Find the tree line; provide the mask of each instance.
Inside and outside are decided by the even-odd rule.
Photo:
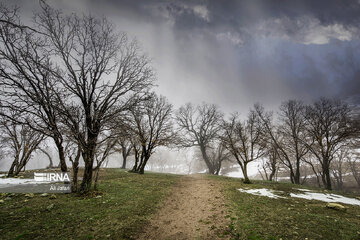
[[[187,104],[179,109],[176,116],[180,129],[184,132],[182,144],[186,146],[198,146],[209,173],[218,174],[223,160],[234,161],[238,163],[243,173],[245,183],[250,183],[247,171],[248,164],[257,160],[262,160],[262,168],[267,180],[272,180],[279,166],[287,169],[292,183],[299,184],[303,182],[301,170],[302,165],[309,165],[313,170],[319,181],[328,189],[332,189],[332,176],[339,178],[339,173],[336,169],[335,163],[346,161],[344,157],[344,151],[349,155],[352,151],[352,157],[348,159],[354,178],[358,180],[359,172],[358,152],[359,146],[359,118],[356,114],[356,108],[341,100],[321,98],[308,105],[298,100],[290,100],[283,102],[279,108],[276,119],[272,112],[267,111],[259,104],[255,104],[245,119],[241,119],[238,113],[231,114],[229,118],[225,118],[223,113],[215,105],[203,104],[195,107],[191,104]]]
[[[316,172],[326,188],[331,189],[331,165],[336,155],[347,146],[356,146],[359,136],[359,125],[351,107],[342,101],[322,98],[308,105],[296,100],[287,101],[280,106],[278,120],[257,103],[244,120],[235,112],[227,119],[216,105],[204,103],[196,106],[189,102],[175,111],[167,99],[154,93],[155,75],[148,56],[144,54],[136,41],[129,38],[126,33],[116,31],[115,27],[105,18],[97,18],[91,15],[66,14],[40,0],[40,11],[35,13],[31,25],[22,23],[18,8],[0,5],[0,32],[1,140],[6,149],[11,151],[14,159],[8,172],[9,176],[17,175],[26,165],[35,150],[43,149],[41,145],[45,139],[51,139],[56,147],[61,171],[68,171],[67,162],[72,164],[74,191],[86,192],[96,185],[100,169],[108,157],[115,152],[121,153],[123,158],[122,168],[126,168],[126,159],[133,154],[136,161],[130,171],[142,174],[151,156],[158,146],[198,148],[210,174],[219,174],[223,161],[236,161],[243,172],[245,183],[251,183],[247,174],[248,163],[262,159],[265,172],[272,180],[279,163],[289,169],[291,182],[301,184],[301,165],[308,164],[314,168],[320,166]],[[78,187],[79,159],[85,161],[82,181]],[[359,173],[356,163],[354,172]]]

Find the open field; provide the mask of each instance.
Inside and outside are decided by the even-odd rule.
[[[297,186],[291,184],[256,181],[252,184],[245,184],[239,179],[225,177],[202,175],[185,176],[168,174],[148,173],[141,175],[115,169],[101,170],[101,175],[98,192],[92,192],[86,196],[70,194],[57,194],[55,199],[50,199],[51,195],[43,197],[38,194],[27,197],[23,194],[2,194],[0,206],[0,233],[1,239],[136,239],[280,239],[360,239],[360,206],[344,204],[345,210],[328,209],[325,202],[290,197],[290,193],[296,193]],[[274,199],[263,196],[257,196],[238,191],[239,188],[246,189],[257,189],[262,188],[276,190],[282,198]],[[321,192],[325,192],[318,189],[312,189]]]
[[[99,192],[95,194],[82,197],[71,194],[57,194],[55,199],[49,199],[49,197],[41,197],[39,193],[32,198],[27,198],[22,194],[18,194],[0,204],[0,239],[126,239],[133,238],[145,223],[149,215],[155,212],[162,199],[169,193],[178,178],[176,175],[147,173],[143,175],[135,174],[131,174],[121,170],[113,169],[108,169],[101,172],[101,176],[99,186]],[[7,199],[3,195],[1,199]]]
[[[226,196],[230,214],[228,216],[231,220],[231,224],[232,234],[234,239],[332,239],[360,239],[360,207],[351,205],[344,204],[346,210],[337,210],[326,208],[326,203],[321,201],[300,199],[300,198],[290,198],[290,192],[295,193],[294,188],[307,188],[286,183],[277,183],[260,181],[256,181],[252,184],[246,185],[237,179],[215,176],[210,176],[210,178],[218,180],[222,184],[224,192]],[[273,199],[268,197],[252,195],[238,191],[239,188],[264,188],[282,191],[282,195],[288,198],[283,198]],[[315,188],[313,189],[320,192],[321,190]]]

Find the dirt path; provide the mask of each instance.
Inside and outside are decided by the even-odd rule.
[[[220,191],[220,187],[217,182],[210,180],[203,176],[199,175],[192,175],[190,176],[184,176],[175,187],[172,195],[165,201],[164,205],[155,216],[151,219],[150,223],[144,230],[143,234],[140,235],[138,239],[158,240],[165,239],[228,239],[222,234],[230,222],[226,217],[226,210],[224,197]]]

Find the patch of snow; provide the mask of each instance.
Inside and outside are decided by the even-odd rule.
[[[45,182],[41,182],[33,180],[35,179],[31,179],[11,178],[0,178],[0,186],[2,185],[6,185],[2,187],[5,187],[9,184],[36,184],[47,183]]]
[[[290,196],[293,197],[306,199],[311,200],[317,200],[327,202],[335,202],[347,204],[356,205],[360,206],[360,200],[359,200],[352,198],[345,197],[340,195],[332,194],[321,193],[313,192],[308,192],[304,193],[290,193]]]
[[[314,192],[312,190],[295,188],[296,190],[300,190],[304,193],[290,193],[290,197],[307,199],[308,200],[316,200],[326,202],[335,202],[340,203],[360,206],[360,200],[354,198],[350,198],[335,194],[331,194]],[[254,195],[261,196],[265,196],[271,198],[277,199],[278,198],[285,198],[286,200],[286,197],[280,196],[276,194],[276,192],[281,193],[284,191],[275,191],[271,189],[262,188],[260,189],[241,189],[240,187],[239,191],[242,192]]]
[[[272,198],[286,198],[275,194],[274,191],[274,190],[263,188],[261,189],[237,189],[241,192],[249,193],[250,194],[260,196],[264,196]]]
[[[4,174],[0,174],[0,178],[6,175]]]

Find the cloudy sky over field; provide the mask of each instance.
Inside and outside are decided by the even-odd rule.
[[[86,0],[77,1],[55,0],[48,3],[67,12],[89,12],[107,17],[118,26],[119,30],[128,32],[130,36],[136,37],[153,60],[158,79],[158,92],[168,97],[176,107],[188,101],[198,103],[204,101],[217,104],[225,111],[245,111],[256,102],[260,102],[269,107],[275,107],[283,100],[294,98],[309,101],[320,96],[335,97],[360,100],[360,1],[336,0],[309,0],[303,1],[257,0],[231,1],[227,0],[191,1],[130,0],[120,1],[112,0],[104,1]],[[17,0],[24,17],[31,16],[31,12],[37,9],[37,0]]]

